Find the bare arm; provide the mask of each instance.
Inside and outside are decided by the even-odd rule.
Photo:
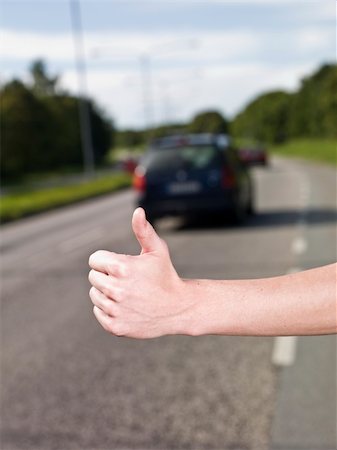
[[[198,301],[191,319],[194,324],[193,329],[199,334],[257,335],[308,335],[336,333],[337,329],[336,320],[336,264],[297,273],[273,278],[250,280],[216,281],[210,280],[200,280],[188,281],[190,295],[194,295]]]
[[[337,333],[336,303],[336,264],[302,272],[273,278],[250,280],[182,280],[177,274],[172,264],[166,244],[158,236],[152,227],[146,220],[143,210],[137,209],[133,217],[133,229],[143,251],[137,256],[120,255],[104,251],[99,251],[90,256],[89,263],[92,269],[89,275],[89,279],[92,285],[90,292],[96,318],[107,331],[115,335],[139,338],[149,338],[169,334],[201,335],[206,334],[259,336],[264,335],[309,335]]]

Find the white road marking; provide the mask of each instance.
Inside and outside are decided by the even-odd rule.
[[[301,271],[303,270],[299,267],[294,267],[290,268],[287,272],[287,274],[291,274],[300,272]]]
[[[272,357],[272,363],[277,366],[286,367],[294,364],[296,356],[297,338],[296,336],[281,336],[275,338],[274,343]],[[287,274],[293,274],[302,271],[302,267],[291,267],[287,272]]]
[[[306,212],[308,209],[310,203],[311,189],[310,184],[308,180],[304,179],[301,184],[300,191],[300,207],[302,208],[303,212]]]
[[[59,245],[59,249],[63,253],[67,253],[72,251],[96,240],[102,237],[104,229],[103,227],[97,227],[79,235],[67,240],[63,242]]]
[[[303,181],[300,188],[300,199],[301,199],[303,203],[307,204],[310,198],[310,187],[308,182]]]
[[[296,357],[297,337],[295,336],[282,336],[280,337],[276,337],[274,343],[272,358],[272,363],[277,366],[283,367],[287,367],[293,365],[295,361]]]
[[[300,255],[306,252],[308,245],[307,240],[302,236],[297,236],[293,241],[291,247],[292,253],[296,255]]]
[[[297,237],[295,237],[291,244],[291,250],[294,255],[299,256],[305,253],[308,247],[308,241],[304,238],[307,225],[306,217],[310,203],[311,187],[308,178],[301,176],[301,179],[299,189],[299,204],[300,214],[297,223]],[[281,336],[275,338],[272,356],[272,363],[277,366],[286,367],[293,365],[296,359],[297,337],[295,336]],[[293,274],[303,270],[299,267],[293,266],[287,272],[287,274]]]

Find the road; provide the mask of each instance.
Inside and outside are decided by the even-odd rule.
[[[2,450],[63,450],[132,450],[173,450],[177,449],[210,450],[331,450],[335,448],[336,416],[335,403],[336,363],[336,342],[334,337],[301,338],[292,340],[288,351],[282,339],[204,336],[196,338],[180,336],[141,341],[112,337],[104,332],[94,319],[88,297],[87,262],[90,253],[101,248],[134,255],[140,250],[131,232],[132,192],[124,192],[89,201],[2,226],[1,238],[2,306]],[[168,242],[175,266],[182,277],[223,278],[252,278],[279,275],[336,261],[336,171],[332,168],[295,161],[276,159],[269,168],[254,170],[258,213],[245,226],[237,228],[206,218],[187,223],[177,219],[167,219],[158,224],[158,231]],[[276,356],[276,341],[282,353]]]

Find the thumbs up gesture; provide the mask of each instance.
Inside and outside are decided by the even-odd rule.
[[[123,255],[101,250],[92,254],[89,259],[89,264],[92,269],[89,274],[89,280],[92,285],[89,295],[94,305],[94,314],[104,329],[114,335],[138,338],[152,338],[167,334],[188,334],[185,327],[188,320],[188,311],[192,303],[185,295],[185,283],[177,274],[172,264],[167,245],[157,234],[153,227],[146,219],[145,213],[142,208],[137,208],[133,215],[132,222],[133,231],[141,247],[140,255],[135,256]]]

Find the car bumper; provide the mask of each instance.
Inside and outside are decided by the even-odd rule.
[[[178,215],[200,213],[214,213],[232,209],[234,205],[233,199],[228,197],[224,197],[219,199],[210,198],[204,199],[198,199],[198,198],[186,200],[180,199],[168,199],[156,200],[138,199],[136,202],[137,206],[143,207],[149,216],[156,217],[160,217],[168,215]]]

